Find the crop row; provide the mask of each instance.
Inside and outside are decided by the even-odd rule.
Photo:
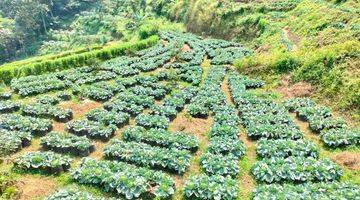
[[[222,199],[233,200],[237,198],[238,194],[238,181],[230,177],[226,177],[217,175],[212,176],[202,175],[196,175],[190,177],[186,182],[184,188],[184,192],[185,196],[189,198],[200,199],[213,199],[218,200]]]
[[[119,140],[115,139],[112,140],[110,145],[104,148],[104,152],[105,156],[109,158],[113,158],[118,160],[133,163],[142,166],[150,167],[158,169],[164,169],[176,172],[180,174],[185,172],[185,171],[190,164],[190,152],[185,150],[171,149],[164,148],[152,146],[147,144],[134,142],[126,142]]]
[[[169,198],[174,192],[174,181],[170,176],[162,172],[150,170],[150,169],[138,167],[121,162],[113,161],[97,161],[94,159],[88,158],[84,158],[81,162],[80,166],[73,171],[71,173],[72,178],[78,182],[84,184],[90,184],[101,188],[107,191],[111,191],[125,196],[126,199],[134,199],[149,195],[153,197],[162,198]]]
[[[20,104],[14,101],[10,100],[6,100],[4,101],[0,101],[0,113],[9,113],[18,111],[20,108]]]
[[[169,41],[175,41],[181,43],[185,43],[189,45],[193,50],[189,52],[182,52],[179,57],[184,60],[193,60],[199,53],[201,58],[207,55],[211,60],[211,64],[217,65],[224,64],[230,64],[236,59],[238,59],[250,54],[250,52],[239,44],[237,43],[227,41],[218,39],[203,39],[194,35],[187,33],[167,32],[163,32],[159,34],[161,38]]]
[[[354,128],[348,127],[345,121],[341,118],[337,118],[333,117],[330,109],[324,106],[316,106],[315,102],[309,99],[305,98],[293,98],[285,101],[284,104],[287,109],[292,112],[296,112],[297,117],[301,120],[309,122],[309,126],[312,131],[320,135],[322,141],[329,147],[342,147],[351,145],[360,146],[360,130]]]
[[[170,121],[166,116],[159,115],[153,114],[139,114],[135,119],[136,125],[141,126],[148,129],[151,128],[156,128],[167,129],[169,125]]]
[[[165,116],[166,117],[170,119],[168,120],[173,120],[176,116],[178,112],[179,112],[184,108],[185,104],[189,102],[195,95],[197,92],[197,87],[194,87],[190,86],[185,88],[184,88],[174,92],[170,95],[169,96],[164,98],[163,101],[160,105],[154,105],[150,108],[151,110],[150,114]]]
[[[190,103],[187,107],[188,112],[193,116],[198,117],[207,117],[213,105],[218,105],[223,104],[225,100],[225,96],[219,89],[220,86],[225,76],[226,72],[224,67],[220,66],[213,66],[210,70],[204,81],[203,85],[200,89],[197,95],[192,99]]]
[[[78,86],[73,86],[72,89],[74,94],[79,94],[84,97],[97,101],[104,101],[108,100],[116,94],[125,90],[125,86],[118,84],[110,85],[109,83],[103,82],[98,82],[90,85]]]
[[[150,48],[142,57],[136,59],[134,58],[126,58],[130,61],[124,63],[126,64],[121,65],[123,70],[114,66],[107,67],[110,65],[117,65],[113,62],[105,63],[99,67],[84,67],[65,70],[58,72],[35,76],[29,76],[11,80],[11,88],[16,92],[22,96],[26,96],[40,94],[56,90],[62,90],[72,86],[92,83],[112,79],[119,75],[133,75],[139,72],[137,70],[146,71],[152,70],[164,64],[173,57],[173,51],[171,51],[172,46],[170,44],[164,52],[158,52],[159,47]],[[128,70],[133,68],[133,71]],[[148,56],[153,55],[155,56]]]
[[[260,140],[259,140],[256,146],[256,151],[258,156],[265,158],[278,157],[285,158],[293,156],[300,157],[309,157],[318,158],[319,154],[319,150],[314,143],[304,140],[298,140],[284,139],[272,140],[262,139]]]
[[[12,92],[0,92],[0,100],[7,100],[11,99],[12,95]]]
[[[50,132],[50,133],[46,135],[47,136],[41,138],[41,142],[40,143],[45,150],[51,150],[55,152],[62,153],[68,153],[77,156],[88,156],[91,152],[95,150],[95,146],[93,145],[89,139],[84,136],[81,137],[73,135],[54,132]]]
[[[295,199],[299,200],[312,199],[357,199],[360,195],[360,190],[358,186],[353,184],[347,183],[342,183],[334,181],[335,182],[306,183],[298,185],[286,184],[277,184],[263,185],[259,186],[254,190],[253,197],[254,200],[273,199]]]
[[[185,195],[189,198],[202,199],[235,199],[238,195],[237,182],[235,178],[239,172],[238,160],[245,154],[245,147],[242,141],[237,137],[240,131],[238,127],[239,123],[239,118],[234,107],[227,105],[226,98],[220,87],[224,79],[226,71],[224,67],[218,66],[212,66],[198,94],[193,100],[188,109],[189,113],[197,117],[202,117],[206,116],[211,112],[213,123],[210,129],[210,142],[208,146],[207,151],[200,156],[200,165],[202,169],[206,174],[202,175],[192,176],[186,181],[184,191]]]
[[[61,189],[56,191],[46,197],[45,200],[85,200],[100,200],[100,198],[96,198],[89,193],[87,192],[79,191],[79,189],[77,188],[69,188],[65,189]]]
[[[168,148],[175,148],[180,149],[189,150],[193,152],[197,150],[199,143],[198,139],[194,136],[189,135],[185,133],[179,132],[175,133],[171,133],[164,129],[152,129],[146,130],[145,128],[137,126],[132,126],[122,132],[122,138],[126,141],[132,141],[141,142],[156,146]]]
[[[125,92],[123,93],[122,93],[114,99],[110,101],[103,104],[104,108],[109,111],[120,111],[128,113],[131,115],[135,116],[141,113],[145,108],[149,108],[150,106],[154,104],[154,98],[149,96],[143,95],[137,95],[130,92]]]
[[[71,109],[62,109],[57,107],[50,104],[34,103],[36,104],[28,104],[21,107],[21,111],[23,115],[26,115],[34,117],[47,118],[52,118],[59,122],[66,122],[72,119],[73,115],[73,114]]]
[[[90,111],[87,113],[86,114],[86,118],[89,120],[93,121],[98,122],[107,126],[110,125],[114,125],[118,127],[121,127],[127,124],[129,120],[130,116],[128,113],[122,112],[108,111],[104,109],[102,109],[98,108],[100,109],[95,109]]]
[[[34,135],[44,135],[52,129],[52,124],[51,120],[47,119],[36,118],[27,116],[23,116],[16,114],[6,114],[0,116],[0,128],[3,129],[20,131],[29,132],[33,134]]]
[[[70,168],[70,164],[72,160],[67,156],[66,156],[49,151],[45,152],[41,152],[37,151],[38,152],[29,152],[22,155],[18,157],[14,160],[14,168],[21,170],[26,170],[24,171],[32,170],[39,171],[51,174],[58,174],[62,172],[66,171]]]
[[[71,133],[75,134],[79,136],[86,136],[93,139],[100,139],[104,141],[106,141],[110,139],[114,134],[117,128],[115,125],[111,125],[107,126],[99,122],[92,121],[85,119],[81,119],[83,120],[77,120],[69,122],[66,125],[66,129]]]
[[[20,149],[29,145],[30,145],[32,137],[31,133],[27,132],[17,131],[12,131],[0,129],[0,155],[2,156],[14,153]]]
[[[270,183],[281,182],[310,182],[331,181],[338,180],[342,174],[342,171],[338,165],[327,159],[316,160],[315,158],[310,157],[306,158],[302,157],[297,157],[279,158],[273,157],[268,159],[264,159],[258,162],[252,167],[251,172],[257,181],[262,182]]]

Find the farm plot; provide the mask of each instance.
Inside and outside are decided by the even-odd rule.
[[[324,117],[313,121],[313,127],[322,132],[331,131],[332,140],[342,144],[339,130],[347,130],[352,137],[345,136],[352,144],[356,144],[357,132],[347,127],[342,120],[327,120],[331,115],[330,111],[300,110],[306,107],[316,107],[310,100],[290,100],[283,105],[267,99],[260,98],[251,91],[264,85],[263,81],[236,74],[230,65],[233,61],[251,53],[238,44],[221,40],[204,39],[188,33],[164,32],[159,34],[162,41],[152,47],[93,66],[79,67],[37,76],[29,76],[12,80],[7,92],[0,94],[0,154],[14,161],[5,164],[16,175],[27,174],[49,177],[55,181],[61,179],[63,187],[42,196],[48,199],[100,199],[104,198],[127,199],[245,199],[240,195],[243,185],[239,184],[240,173],[250,173],[258,184],[253,193],[253,199],[262,199],[268,196],[275,199],[288,199],[282,191],[297,197],[304,193],[312,194],[310,199],[334,197],[360,197],[359,187],[351,183],[345,183],[340,180],[343,174],[342,168],[328,159],[321,157],[319,147],[307,140],[289,115],[288,110],[299,112],[307,120],[318,114]],[[167,128],[181,111],[190,120],[196,118],[211,118],[212,123],[209,131],[201,136],[207,140],[205,147],[201,146],[200,138],[184,131],[172,132]],[[249,172],[243,172],[239,164],[245,157],[248,150],[241,137],[241,125],[246,129],[246,137],[257,140],[256,151],[258,159]],[[80,113],[62,107],[68,103],[83,105],[85,101],[98,102],[99,106]],[[231,95],[231,103],[222,88],[226,78]],[[193,167],[193,157],[199,169],[198,174],[189,173]],[[55,124],[63,124],[61,130],[52,131]],[[35,140],[40,148],[29,150]],[[204,67],[204,60],[209,60],[210,66]],[[188,46],[190,50],[182,51],[184,45]]]

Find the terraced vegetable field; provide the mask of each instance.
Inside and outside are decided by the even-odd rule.
[[[23,199],[140,199],[344,199],[360,199],[359,169],[351,170],[337,163],[331,156],[343,151],[352,152],[359,156],[360,130],[349,126],[344,119],[334,117],[330,110],[309,99],[298,98],[284,100],[273,98],[263,87],[266,82],[239,74],[231,65],[232,61],[252,53],[239,44],[222,40],[204,39],[189,33],[161,32],[159,43],[152,47],[93,66],[80,67],[36,76],[30,76],[14,79],[4,93],[0,94],[0,153],[3,159],[0,170],[10,172],[20,181],[26,178],[48,179],[55,184],[46,191],[38,194],[37,189],[47,185],[32,186],[32,190],[22,188],[31,187],[26,181],[18,189],[28,193]],[[308,123],[316,139],[307,136],[291,112],[295,112],[297,118]]]

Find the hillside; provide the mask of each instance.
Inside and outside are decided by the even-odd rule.
[[[61,0],[21,2],[4,0],[0,5],[0,41],[0,92],[0,199],[43,199],[47,200],[70,199],[239,199],[357,199],[360,195],[360,57],[360,5],[358,1],[292,0],[225,1],[221,0]]]

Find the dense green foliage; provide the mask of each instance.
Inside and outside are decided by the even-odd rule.
[[[17,169],[26,171],[30,170],[34,170],[39,172],[43,172],[53,174],[58,174],[68,170],[70,168],[70,164],[72,160],[68,156],[64,156],[64,155],[54,153],[50,151],[46,152],[41,152],[37,151],[35,152],[29,152],[22,155],[18,157],[14,160],[14,168]]]
[[[79,191],[78,188],[69,188],[67,189],[62,189],[55,192],[46,197],[46,200],[60,200],[69,199],[90,200],[95,200],[99,199],[92,196],[92,195],[86,192]]]
[[[108,161],[97,161],[94,159],[88,158],[84,158],[81,162],[80,166],[71,172],[73,179],[80,183],[87,184],[91,184],[102,188],[106,191],[112,191],[118,194],[122,194],[128,199],[133,199],[148,194],[161,198],[166,198],[170,196],[174,193],[174,181],[170,176],[162,172],[150,170],[151,169],[136,167],[136,166],[120,162]]]
[[[282,185],[278,184],[264,185],[257,188],[254,192],[254,200],[269,199],[287,199],[285,198],[304,199],[356,199],[360,194],[359,188],[353,184],[334,182],[326,183],[311,183],[296,185],[286,184]],[[306,194],[306,196],[303,195]]]

